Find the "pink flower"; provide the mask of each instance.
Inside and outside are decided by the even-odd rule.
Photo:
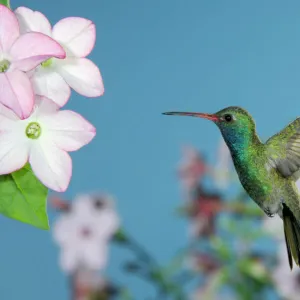
[[[72,162],[70,157],[67,152],[75,151],[87,144],[94,138],[96,131],[92,125],[75,112],[66,110],[60,111],[58,106],[48,98],[36,96],[34,109],[30,117],[24,120],[21,119],[9,109],[4,106],[0,106],[0,175],[5,174],[9,174],[23,167],[29,161],[33,171],[42,183],[49,188],[59,192],[65,191],[69,184],[72,172]]]
[[[62,47],[52,39],[44,34],[33,32],[20,35],[19,25],[16,17],[13,12],[4,5],[0,5],[0,102],[14,111],[19,117],[23,119],[29,116],[32,111],[34,103],[34,93],[28,76],[24,73],[33,69],[44,61],[54,57],[61,58],[65,58],[66,54]]]
[[[16,9],[15,13],[19,21],[22,32],[41,32],[51,37],[61,44],[67,53],[67,58],[63,60],[51,59],[37,68],[31,75],[32,82],[36,94],[45,96],[56,102],[59,106],[63,106],[68,100],[71,92],[70,87],[80,94],[89,97],[96,97],[101,96],[104,92],[104,88],[102,78],[99,69],[93,62],[86,58],[91,52],[94,47],[96,36],[96,32],[95,25],[89,20],[77,17],[71,17],[60,20],[52,29],[48,19],[41,13],[24,7],[20,7]]]

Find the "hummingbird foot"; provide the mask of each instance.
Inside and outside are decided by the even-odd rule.
[[[271,218],[275,216],[275,214],[270,212],[272,211],[268,208],[267,208],[263,210],[265,211],[263,212],[265,212],[267,216]]]

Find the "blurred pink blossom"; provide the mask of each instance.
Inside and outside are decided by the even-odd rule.
[[[87,194],[77,196],[72,205],[71,211],[64,214],[56,221],[53,232],[55,241],[61,247],[60,262],[61,268],[69,274],[81,269],[92,270],[101,270],[105,268],[108,254],[108,246],[109,240],[118,229],[120,225],[120,221],[115,209],[113,201],[109,196],[100,196]]]
[[[199,181],[206,173],[208,169],[208,168],[202,157],[200,152],[194,148],[189,146],[185,146],[183,150],[183,161],[180,163],[179,168],[179,174],[182,181],[183,185],[186,190],[193,190],[198,185]]]

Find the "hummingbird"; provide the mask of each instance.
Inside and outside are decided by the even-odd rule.
[[[211,121],[217,125],[228,147],[237,173],[242,186],[250,197],[265,213],[269,217],[273,217],[276,213],[283,221],[284,233],[289,263],[291,270],[293,267],[293,260],[300,268],[300,194],[295,183],[300,177],[300,117],[296,119],[288,125],[281,131],[270,138],[265,142],[262,142],[256,131],[256,125],[254,120],[247,110],[236,106],[232,106],[221,110],[213,114],[190,112],[165,112],[164,115],[168,115],[189,116],[203,118]]]

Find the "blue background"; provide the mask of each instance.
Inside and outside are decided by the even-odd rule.
[[[175,216],[174,210],[182,201],[175,168],[180,158],[182,145],[192,144],[210,154],[208,159],[213,160],[220,136],[215,126],[207,121],[190,118],[180,118],[161,116],[162,111],[176,110],[214,112],[226,106],[239,105],[249,110],[256,119],[259,134],[266,138],[281,129],[300,114],[300,1],[258,0],[249,1],[175,0],[114,0],[62,0],[43,1],[33,0],[11,0],[12,7],[26,6],[43,12],[53,24],[63,17],[80,16],[93,20],[97,27],[97,43],[90,57],[100,67],[104,80],[106,92],[100,99],[87,99],[74,93],[67,107],[81,113],[97,127],[97,137],[90,145],[73,154],[74,170],[72,181],[68,190],[63,196],[70,199],[78,193],[103,190],[115,195],[123,224],[133,236],[147,247],[160,262],[165,263],[186,243],[186,223]],[[0,299],[18,299],[39,300],[68,299],[67,280],[58,267],[58,249],[53,242],[51,232],[44,232],[1,216],[0,221],[1,249],[0,256],[1,275]],[[123,276],[118,264],[128,257],[128,253],[116,247],[111,253],[108,274],[119,282],[132,288],[139,299],[143,300],[153,292],[150,286],[129,276]],[[49,210],[52,223],[55,215]]]

